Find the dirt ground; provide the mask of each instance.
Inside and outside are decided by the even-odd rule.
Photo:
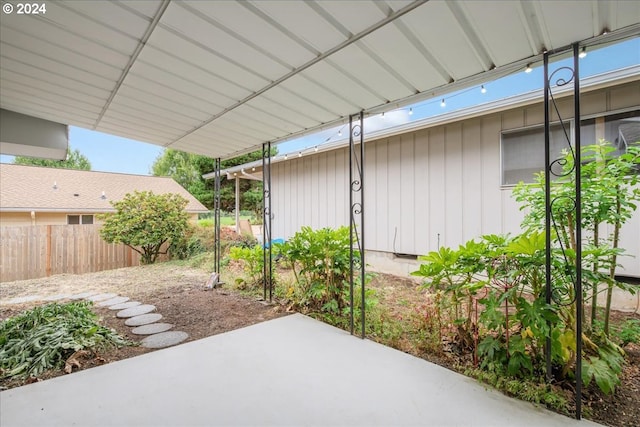
[[[153,304],[163,316],[162,322],[174,324],[173,330],[188,332],[190,341],[243,327],[288,314],[283,306],[276,304],[271,305],[233,290],[228,285],[209,291],[203,289],[209,275],[202,270],[166,263],[156,265],[128,268],[81,275],[59,275],[46,278],[12,282],[0,284],[0,320],[13,316],[35,304],[9,305],[5,303],[16,297],[38,294],[44,297],[60,294],[71,294],[92,290],[103,293],[115,293],[146,304]],[[613,396],[604,396],[591,387],[585,391],[585,401],[583,407],[589,419],[614,427],[626,427],[637,426],[640,419],[640,346],[631,344],[626,347],[627,363],[620,385]],[[389,308],[392,315],[401,317],[409,314],[410,309],[420,304],[426,293],[418,291],[416,281],[388,275],[377,275],[371,285],[377,289],[380,302]],[[153,350],[137,346],[103,351],[88,356],[81,361],[83,369],[139,355]],[[466,362],[447,352],[435,354],[424,351],[415,351],[401,341],[393,344],[396,348],[454,370]],[[95,307],[96,311],[106,325],[132,340],[137,341],[145,337],[133,335],[122,319],[115,318],[115,312],[105,308]],[[614,312],[613,319],[640,318],[640,315]],[[8,388],[25,384],[17,381],[0,381],[0,387]],[[45,375],[40,380],[63,374],[59,372]]]
[[[135,267],[80,275],[58,275],[45,278],[4,283],[0,284],[0,321],[44,302],[33,302],[22,304],[5,304],[11,299],[35,294],[43,297],[61,294],[74,294],[90,290],[102,293],[115,293],[145,304],[152,304],[163,317],[160,321],[175,325],[172,330],[189,333],[188,342],[251,325],[288,314],[281,306],[267,304],[224,287],[212,290],[204,290],[209,275],[201,270],[167,264],[158,264],[150,266]],[[157,350],[133,346],[105,350],[81,359],[81,370]],[[138,343],[144,336],[131,334],[131,328],[124,325],[124,319],[115,318],[116,311],[94,305],[94,310],[100,317],[104,325],[114,329],[121,335]],[[12,388],[26,382],[0,380],[0,387]],[[45,379],[64,374],[61,372],[51,372],[38,380]]]

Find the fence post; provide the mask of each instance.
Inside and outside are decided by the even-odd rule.
[[[51,225],[47,225],[46,244],[46,275],[47,277],[51,276],[51,265],[52,261],[51,258],[52,254],[51,247],[52,243],[51,239],[52,227]]]

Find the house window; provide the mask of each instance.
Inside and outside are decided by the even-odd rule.
[[[86,224],[93,224],[94,222],[94,215],[68,215],[67,218],[67,224],[71,225]]]
[[[544,126],[503,132],[501,136],[502,164],[502,185],[514,185],[521,181],[528,183],[534,182],[534,174],[544,171]],[[640,139],[640,109],[623,113],[586,119],[581,121],[581,146],[585,146],[593,144],[602,139],[609,141],[617,149],[612,155],[617,156],[626,152],[627,148],[636,144]],[[551,128],[550,148],[552,161],[562,156],[562,151],[568,148],[564,132],[560,124],[553,124]],[[573,143],[573,126],[567,126],[567,131]]]
[[[540,126],[521,130],[504,132],[501,137],[502,157],[502,185],[514,185],[520,182],[530,183],[534,181],[534,175],[544,170],[545,159],[544,154],[544,126]],[[560,124],[551,125],[550,151],[551,158],[555,159],[561,156],[563,150],[568,148],[564,132]],[[571,136],[571,131],[567,125],[567,131]]]

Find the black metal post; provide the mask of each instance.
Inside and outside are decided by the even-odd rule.
[[[263,143],[262,150],[263,189],[263,299],[267,300],[267,289],[268,287],[269,300],[271,303],[273,294],[272,239],[271,228],[272,224],[271,201],[271,142]]]
[[[574,131],[575,153],[575,189],[576,211],[576,281],[575,285],[576,299],[576,411],[576,419],[581,419],[582,379],[582,329],[583,307],[582,278],[582,214],[581,191],[581,127],[580,102],[579,43],[573,44],[573,61],[575,78],[574,81]]]
[[[350,134],[349,143],[349,178],[350,194],[349,199],[350,241],[350,333],[354,335],[354,284],[357,277],[360,282],[361,290],[361,337],[365,339],[365,271],[364,220],[364,164],[365,158],[363,121],[365,113],[361,112],[357,115],[350,116],[349,121]],[[358,143],[360,150],[355,150]]]
[[[580,129],[581,117],[580,106],[579,43],[571,45],[573,56],[573,66],[561,66],[549,75],[549,53],[544,53],[544,76],[545,80],[544,99],[545,131],[545,187],[546,277],[545,298],[547,303],[555,303],[562,306],[569,306],[575,303],[575,326],[576,342],[576,363],[575,370],[576,392],[576,418],[581,420],[582,380],[582,351],[583,345],[582,334],[583,300],[582,277],[582,212],[581,189],[581,152]],[[554,98],[552,83],[554,79],[557,87],[564,86],[573,82],[573,107],[574,130],[572,143],[568,120],[563,119],[561,112]],[[571,158],[571,164],[562,158],[552,160],[550,152],[551,128],[550,106],[556,112]],[[569,249],[559,236],[557,219],[561,217],[573,221],[572,225],[575,232],[575,259],[573,265],[570,261],[571,257]],[[574,195],[562,194],[553,198],[551,180],[553,175],[561,180],[571,178],[574,173]],[[552,231],[556,230],[557,253],[564,258],[564,266],[553,271],[553,260]],[[547,380],[551,380],[551,339],[547,336],[545,352]],[[570,47],[566,47],[554,53],[566,52]],[[555,172],[554,166],[563,169]],[[565,166],[570,166],[570,170],[566,170]]]
[[[550,147],[550,123],[549,100],[549,89],[550,91],[548,65],[549,55],[546,51],[543,56],[544,80],[544,117],[545,127],[544,131],[545,137],[545,228],[546,249],[545,270],[546,277],[545,296],[546,304],[551,304],[551,298],[552,294],[551,283],[552,278],[551,271],[551,253],[552,249],[551,242],[551,170]],[[551,355],[551,335],[546,338],[545,350],[546,372],[547,380],[551,380],[552,376]]]
[[[220,205],[221,165],[221,158],[216,158],[214,162],[214,223],[215,227],[214,232],[214,268],[216,273],[220,274],[221,243]]]

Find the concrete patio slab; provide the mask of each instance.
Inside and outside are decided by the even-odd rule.
[[[291,426],[374,425],[397,426],[597,426],[589,421],[577,421],[505,396],[459,374],[385,346],[351,336],[345,332],[304,316],[296,314],[226,333],[68,375],[6,391],[0,393],[0,426],[196,426],[287,425]]]

